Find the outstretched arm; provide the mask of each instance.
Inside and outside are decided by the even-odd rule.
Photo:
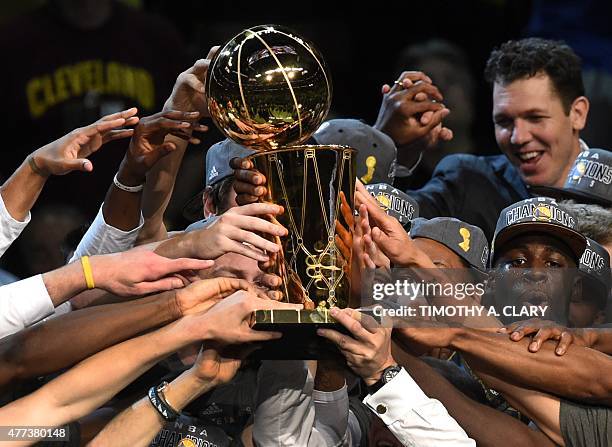
[[[222,344],[232,344],[262,341],[278,338],[281,334],[250,329],[251,313],[256,309],[270,309],[274,308],[299,309],[300,306],[260,299],[247,292],[237,292],[205,312],[187,316],[157,331],[124,342],[107,349],[85,360],[51,382],[29,395],[0,408],[0,425],[25,426],[58,426],[74,420],[93,411],[154,364],[171,353],[192,343],[204,340],[215,340]]]
[[[477,402],[465,395],[427,364],[402,349],[398,345],[394,345],[393,354],[399,364],[405,368],[423,391],[431,398],[439,401],[445,406],[449,413],[479,446],[499,446],[511,439],[514,445],[519,445],[527,447],[540,447],[556,445],[542,433],[529,429],[525,424],[514,418],[490,407]]]
[[[0,389],[14,382],[51,373],[70,366],[108,347],[152,329],[169,323],[181,317],[204,311],[221,299],[237,290],[252,290],[252,286],[246,281],[234,278],[215,277],[217,278],[197,281],[184,288],[147,297],[138,300],[89,308],[65,314],[0,340]]]
[[[241,364],[240,358],[222,358],[215,349],[206,349],[200,353],[193,367],[183,373],[169,384],[163,392],[164,397],[177,412],[181,411],[191,402],[209,390],[232,379]],[[149,446],[152,440],[166,422],[153,406],[147,396],[134,404],[113,419],[88,445],[93,446],[107,446],[112,445],[118,447],[124,446],[128,447]]]
[[[198,144],[199,140],[192,136],[191,128],[180,134],[171,134],[165,137],[165,144],[173,145],[174,149],[172,153],[159,162],[148,174],[143,199],[143,212],[145,219],[145,224],[139,235],[137,244],[143,244],[164,239],[168,236],[163,221],[163,217],[171,197],[177,174],[183,158],[188,142]],[[186,112],[199,111],[199,118],[208,116],[205,93],[204,81],[211,59],[219,48],[214,46],[209,52],[206,59],[200,59],[191,67],[178,76],[170,96],[164,106],[164,111],[172,110]]]
[[[133,108],[128,110],[103,117],[98,121],[85,127],[74,130],[61,138],[46,145],[33,152],[0,188],[4,211],[6,211],[0,242],[0,255],[4,252],[25,226],[29,220],[29,213],[41,192],[50,175],[64,175],[75,170],[89,172],[93,170],[93,164],[86,158],[98,150],[105,142],[131,136],[133,131],[128,129],[118,130],[122,126],[134,124],[139,119],[134,116],[138,110]]]
[[[609,373],[612,366],[612,359],[608,356],[592,349],[575,346],[570,347],[565,355],[559,356],[555,354],[556,343],[546,342],[537,354],[527,352],[528,339],[518,342],[510,341],[506,335],[465,328],[439,328],[412,327],[395,329],[394,333],[404,343],[417,343],[431,348],[438,347],[448,347],[460,351],[469,362],[472,368],[518,386],[535,389],[545,392],[593,404],[612,405],[612,378]]]

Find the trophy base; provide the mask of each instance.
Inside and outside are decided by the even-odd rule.
[[[328,309],[316,310],[284,310],[258,310],[254,312],[254,323],[252,327],[255,330],[280,332],[284,335],[279,339],[265,342],[262,347],[253,353],[253,358],[264,360],[300,360],[323,359],[336,357],[341,355],[336,346],[328,340],[317,335],[317,328],[332,329],[344,334],[350,335],[347,329],[330,316]]]

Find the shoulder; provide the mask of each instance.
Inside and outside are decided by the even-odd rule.
[[[493,175],[497,172],[502,171],[510,164],[504,155],[488,156],[479,156],[471,154],[452,154],[442,159],[436,167],[434,174],[452,171],[453,172],[478,172],[484,174]]]

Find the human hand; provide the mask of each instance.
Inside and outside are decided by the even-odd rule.
[[[219,49],[219,46],[215,46],[210,49],[206,58],[197,60],[193,66],[178,75],[173,88],[171,95],[166,101],[164,107],[164,111],[174,110],[186,112],[193,111],[199,111],[202,117],[209,116],[204,81],[212,58]]]
[[[142,183],[147,173],[161,158],[178,148],[173,141],[165,141],[166,135],[171,134],[188,141],[193,144],[198,144],[200,140],[192,136],[192,131],[204,132],[209,128],[198,123],[200,112],[186,112],[174,110],[170,110],[157,113],[151,116],[141,118],[133,133],[128,150],[119,173],[126,175],[129,179],[138,183]]]
[[[447,141],[453,138],[452,131],[442,126],[442,121],[450,112],[441,102],[444,98],[437,88],[432,84],[431,79],[421,72],[404,72],[393,86],[384,85],[382,89],[383,99],[377,120],[374,127],[390,136],[398,147],[402,147],[420,143],[416,149],[425,149],[436,146],[439,140]]]
[[[190,257],[215,259],[226,253],[231,252],[240,254],[262,262],[268,261],[269,257],[264,251],[276,253],[281,249],[278,245],[255,233],[259,232],[278,237],[287,235],[289,230],[277,223],[273,223],[256,216],[277,215],[282,214],[284,210],[281,206],[267,203],[255,203],[232,208],[219,216],[209,227],[188,233],[183,236],[186,240],[187,248]]]
[[[258,346],[250,345],[245,345],[234,347],[226,347],[225,349],[212,343],[208,343],[203,345],[194,364],[191,369],[192,374],[198,379],[209,386],[214,387],[231,381],[239,369],[243,359],[247,357]]]
[[[377,202],[365,188],[361,182],[357,180],[356,185],[355,202],[358,207],[365,206],[371,232],[369,236],[387,259],[395,265],[403,267],[414,266],[426,268],[431,268],[435,267],[427,255],[420,250],[413,244],[412,240],[399,221],[385,213],[380,207]],[[370,246],[370,250],[374,255],[375,249]]]
[[[267,194],[267,189],[264,185],[266,184],[266,179],[264,175],[255,169],[252,161],[245,158],[234,158],[230,161],[230,165],[234,170],[234,181],[233,186],[236,193],[236,201],[239,205],[243,205],[256,202]]]
[[[105,255],[91,256],[90,261],[94,282],[97,288],[103,289],[116,295],[125,296],[141,295],[184,287],[184,283],[179,277],[171,275],[184,271],[206,269],[213,265],[213,261],[187,258],[169,259],[146,250],[133,249],[125,252]]]
[[[570,329],[553,321],[537,319],[530,319],[528,320],[515,322],[505,327],[499,329],[498,332],[509,334],[510,339],[517,342],[521,340],[526,336],[532,335],[532,340],[528,346],[528,350],[535,353],[539,350],[544,342],[548,340],[557,340],[558,342],[555,352],[559,356],[564,355],[571,344],[575,344],[579,346],[587,347],[591,346],[588,336],[588,331],[578,328],[574,328]]]
[[[251,328],[254,311],[272,309],[291,309],[298,310],[304,307],[300,304],[282,303],[266,299],[262,299],[249,292],[241,290],[215,304],[211,309],[204,313],[208,334],[207,338],[214,340],[218,343],[224,345],[240,344],[250,342],[262,341],[280,338],[281,334],[277,332],[258,331]]]
[[[87,158],[107,142],[132,136],[134,131],[130,129],[119,129],[119,128],[136,124],[139,119],[135,115],[138,109],[133,108],[105,116],[94,123],[84,127],[76,129],[64,136],[38,149],[30,155],[30,164],[35,172],[46,177],[52,175],[64,175],[75,170],[89,172],[93,171],[93,165]]]
[[[381,326],[371,317],[349,308],[344,309],[332,308],[329,314],[351,332],[352,337],[331,329],[318,329],[317,334],[333,342],[345,357],[348,365],[356,374],[363,378],[368,386],[372,385],[378,381],[385,368],[397,364],[391,355],[391,328]]]
[[[215,277],[215,278],[200,280],[194,282],[183,288],[176,290],[175,295],[175,300],[178,316],[192,315],[206,311],[222,299],[234,293],[239,290],[247,291],[261,298],[268,298],[263,293],[254,287],[247,281],[242,279],[225,277]]]
[[[379,268],[387,269],[391,269],[391,262],[389,259],[377,245],[373,240],[367,207],[363,202],[359,207],[359,225],[361,229],[363,249],[361,252],[362,262],[365,268],[372,270]]]

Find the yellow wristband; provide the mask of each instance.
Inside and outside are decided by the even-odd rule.
[[[95,287],[91,265],[88,256],[82,256],[81,258],[81,262],[86,282],[88,290],[89,289],[94,289]]]

